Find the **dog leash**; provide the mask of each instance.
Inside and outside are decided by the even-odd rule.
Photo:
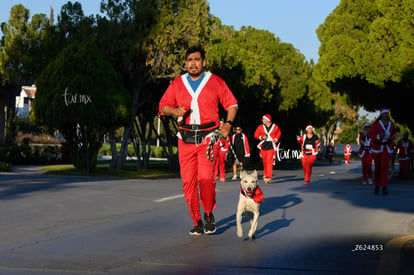
[[[231,143],[229,138],[227,135],[227,140],[229,144],[229,147],[235,159],[240,171],[244,170],[243,169],[243,166],[241,165],[239,160],[238,159],[233,146],[232,147],[232,143]]]
[[[214,156],[213,147],[216,142],[221,138],[224,138],[224,136],[220,134],[219,133],[219,129],[216,129],[210,139],[206,152],[207,158],[209,161],[213,161],[214,160]],[[240,170],[241,172],[243,169],[243,167],[241,166],[231,142],[230,141],[229,137],[227,136],[226,138],[229,145],[229,147],[233,155]]]
[[[207,147],[206,152],[207,159],[211,162],[214,160],[214,153],[213,148],[214,144],[218,141],[220,137],[222,137],[223,136],[219,134],[219,130],[217,129],[216,129],[210,138],[210,140]]]

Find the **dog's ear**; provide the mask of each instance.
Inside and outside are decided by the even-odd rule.
[[[246,171],[244,170],[242,170],[240,174],[240,178],[243,179],[246,175]]]
[[[257,170],[254,170],[252,174],[253,176],[257,178]]]

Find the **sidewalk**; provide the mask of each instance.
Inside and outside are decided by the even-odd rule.
[[[402,275],[410,275],[414,274],[414,265],[413,261],[414,257],[414,234],[405,236],[393,239],[386,243],[379,263],[376,275],[391,275],[395,274]],[[394,168],[394,177],[390,180],[389,184],[392,188],[393,183],[398,183],[410,185],[414,187],[413,174],[412,170],[409,174],[407,179],[398,179],[398,166],[397,162]],[[413,220],[409,226],[408,231],[414,231],[414,215]]]
[[[24,175],[31,174],[37,174],[37,175],[46,173],[47,172],[39,168],[43,166],[33,165],[16,165],[11,167],[11,172],[7,172],[4,174],[26,174]]]

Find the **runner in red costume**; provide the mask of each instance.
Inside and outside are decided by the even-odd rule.
[[[329,163],[332,163],[334,154],[335,147],[333,143],[329,144],[326,148],[327,152],[328,160]]]
[[[205,53],[203,47],[190,47],[186,53],[186,59],[185,63],[188,73],[174,79],[160,100],[159,109],[161,115],[173,115],[178,117],[180,130],[178,134],[178,150],[181,176],[183,181],[183,187],[184,194],[194,226],[190,231],[190,235],[201,235],[203,231],[207,234],[215,233],[216,229],[214,217],[212,212],[215,207],[216,200],[214,171],[219,151],[219,142],[214,143],[212,150],[214,158],[211,162],[207,157],[207,149],[214,130],[219,127],[219,103],[227,112],[227,118],[220,131],[221,136],[227,137],[230,131],[237,112],[237,101],[223,79],[209,72],[204,71],[205,59]],[[204,224],[201,216],[200,203],[204,208]]]
[[[348,164],[349,164],[350,159],[352,151],[353,151],[352,147],[348,144],[346,144],[345,148],[344,146],[344,151],[345,163]]]
[[[359,142],[360,146],[359,151],[359,155],[361,160],[362,168],[363,184],[372,184],[372,155],[371,150],[372,140],[368,137],[368,133],[370,129],[371,126],[369,122],[365,122],[363,126],[364,128],[363,132],[360,133],[359,138]]]
[[[305,129],[306,133],[301,136],[297,136],[297,140],[299,144],[301,144],[302,155],[301,156],[302,163],[304,174],[304,178],[305,184],[309,184],[312,172],[312,168],[316,158],[320,144],[320,141],[317,135],[313,133],[313,127],[309,124]]]
[[[414,147],[413,142],[408,139],[408,132],[404,132],[403,137],[403,138],[399,140],[397,144],[396,149],[398,153],[399,161],[399,176],[404,179],[407,175],[409,170],[410,162],[410,158],[411,156],[414,152]]]
[[[374,193],[378,194],[381,187],[384,195],[388,195],[388,169],[391,158],[394,151],[392,147],[393,140],[396,138],[396,129],[394,124],[389,118],[389,110],[385,108],[381,108],[380,112],[380,116],[372,126],[367,136],[372,140],[372,151],[374,162],[374,176],[375,188]]]
[[[272,118],[270,114],[265,114],[262,118],[262,124],[258,126],[255,132],[254,137],[260,140],[260,142],[257,147],[260,149],[260,155],[263,161],[264,172],[264,176],[263,178],[265,183],[270,183],[271,179],[272,179],[273,165],[276,159],[277,145],[281,135],[281,132],[279,128],[276,124],[272,122]]]

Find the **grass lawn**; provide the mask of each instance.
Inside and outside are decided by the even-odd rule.
[[[90,173],[86,173],[78,170],[71,164],[62,164],[50,165],[42,166],[41,169],[45,171],[47,175],[58,175],[79,176],[102,177],[109,177],[132,178],[156,178],[179,177],[179,171],[172,171],[168,169],[168,164],[166,160],[150,160],[149,168],[144,169],[138,168],[137,162],[126,161],[125,165],[125,169],[119,170],[109,169],[109,161],[99,161],[97,167]]]

